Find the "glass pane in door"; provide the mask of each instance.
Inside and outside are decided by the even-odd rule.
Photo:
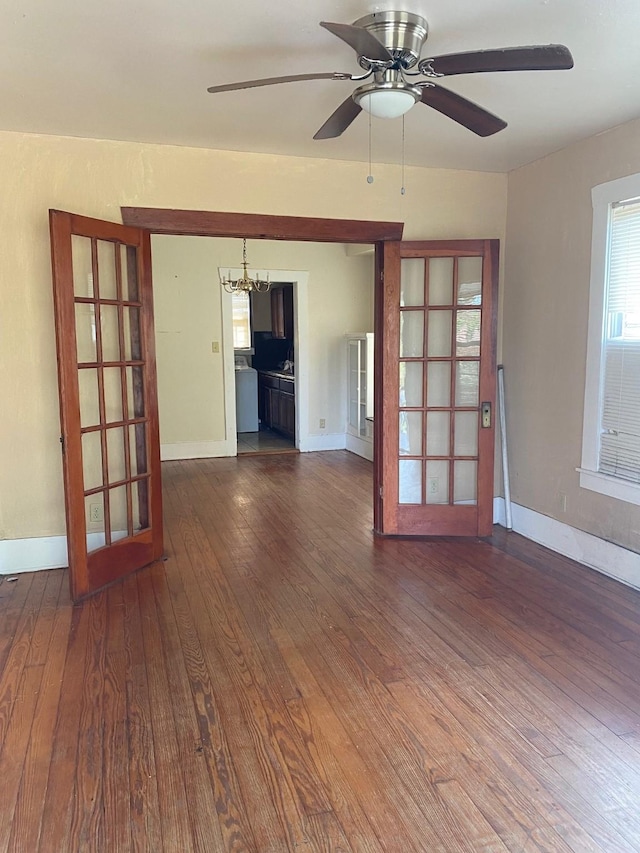
[[[427,368],[428,372],[427,385],[427,407],[446,407],[450,406],[451,396],[451,363],[447,361],[435,361],[429,363]]]
[[[78,371],[79,394],[80,416],[80,424],[82,428],[98,425],[100,421],[99,399],[98,376],[98,370],[95,368],[83,368]]]
[[[462,305],[477,305],[481,304],[482,285],[482,269],[483,261],[482,257],[465,257],[458,260],[457,304]]]
[[[74,296],[77,298],[94,298],[92,254],[92,242],[90,238],[78,235],[71,235],[72,257],[72,271]]]
[[[428,312],[428,331],[427,354],[429,358],[440,357],[450,357],[452,353],[451,348],[452,328],[451,324],[452,320],[452,312],[448,310],[432,310]]]
[[[454,262],[453,258],[444,258],[430,258],[429,263],[429,297],[428,302],[429,306],[448,305],[452,305],[453,301],[453,278]]]
[[[85,503],[86,543],[89,553],[105,546],[106,542],[105,514],[104,507],[104,497],[102,492],[85,496]]]
[[[468,310],[460,310],[456,312],[456,355],[459,357],[478,357],[480,354],[480,336],[481,310],[470,309]]]
[[[97,359],[96,338],[95,309],[94,304],[86,302],[75,302],[75,309],[77,359],[78,363],[95,363]]]
[[[462,412],[456,412],[454,418],[454,452],[455,456],[475,456],[478,452],[478,412],[472,412],[464,411]]]
[[[118,487],[109,489],[108,494],[110,513],[110,535],[113,542],[117,541],[129,535],[128,528],[127,486],[119,486]]]
[[[400,455],[414,456],[422,456],[423,452],[422,446],[423,426],[423,416],[422,412],[414,412],[400,411],[399,446],[399,451]]]
[[[401,459],[399,462],[399,504],[422,504],[422,461],[410,459]]]
[[[424,347],[424,310],[406,310],[401,312],[400,319],[400,355],[403,358],[418,357],[423,357]]]
[[[426,491],[425,502],[430,505],[445,504],[449,504],[449,462],[446,460],[428,460],[426,464]]]
[[[423,362],[400,362],[400,398],[399,403],[401,407],[421,407],[423,404]]]
[[[454,504],[475,504],[477,500],[477,461],[457,460],[454,463]]]
[[[97,247],[99,278],[99,295],[101,300],[109,299],[114,300],[118,299],[117,276],[115,262],[118,256],[117,251],[117,245],[109,241],[97,240]]]
[[[82,454],[84,487],[85,491],[100,488],[104,485],[103,477],[102,456],[102,436],[100,430],[87,432],[82,435]]]
[[[401,287],[400,306],[423,306],[425,303],[425,263],[424,259],[403,259],[401,263]]]
[[[450,412],[432,411],[427,413],[427,428],[426,433],[427,443],[426,456],[447,456],[450,451]]]
[[[477,407],[479,404],[479,369],[480,365],[479,361],[457,361],[456,366],[455,405],[461,407]]]

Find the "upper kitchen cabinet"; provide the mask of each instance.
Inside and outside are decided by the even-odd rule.
[[[280,339],[293,340],[294,334],[293,285],[289,284],[273,286],[271,290],[271,321],[272,337]]]

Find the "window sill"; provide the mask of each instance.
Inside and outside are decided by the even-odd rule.
[[[580,475],[580,487],[588,489],[633,504],[640,505],[640,485],[604,474],[581,468],[576,468]]]

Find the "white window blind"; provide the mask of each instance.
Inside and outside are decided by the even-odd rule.
[[[604,345],[599,472],[640,484],[640,199],[612,204],[609,223],[609,250],[608,254]]]

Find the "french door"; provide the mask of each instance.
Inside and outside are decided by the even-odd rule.
[[[61,434],[70,584],[74,602],[162,556],[162,508],[151,283],[150,234],[144,230],[51,210],[50,222],[61,422]]]
[[[496,358],[498,240],[431,242],[389,242],[380,247],[378,313],[380,391],[377,397],[377,451],[382,457],[378,471],[375,522],[377,532],[394,535],[435,535],[488,536],[492,531]]]

